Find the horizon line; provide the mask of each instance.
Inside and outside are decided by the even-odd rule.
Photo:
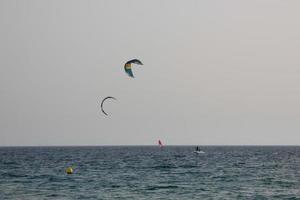
[[[213,144],[209,145],[193,144],[174,144],[170,145],[162,145],[165,146],[175,147],[178,146],[195,146],[214,147],[259,147],[300,147],[300,145],[298,144],[258,144],[260,145],[252,144],[244,144],[246,145],[240,144]],[[136,145],[131,144],[129,145],[123,144],[119,145],[0,145],[0,148],[13,147],[133,147],[152,146],[159,146],[154,144],[148,145]]]

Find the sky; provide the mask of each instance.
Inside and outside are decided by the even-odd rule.
[[[229,1],[179,0],[129,0],[123,1],[109,0],[26,0],[1,0],[0,5],[0,146],[87,145],[156,145],[159,138],[167,145],[300,145],[300,22],[299,1],[267,0]],[[133,66],[134,79],[127,76],[123,67],[125,62],[136,57],[143,62],[143,66]],[[113,96],[118,99],[105,102],[106,117],[101,111],[100,102],[107,96]]]

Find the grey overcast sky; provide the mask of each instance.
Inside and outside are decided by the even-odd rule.
[[[186,0],[110,0],[103,1],[82,0],[0,0],[0,145],[146,145],[156,144],[158,139],[169,145],[185,144],[217,145],[300,145],[300,1],[286,0],[250,0],[246,1]],[[136,77],[132,79],[125,74],[123,66],[126,61],[133,58],[139,58],[145,65],[132,68]],[[114,96],[119,100],[106,102],[105,107],[110,116],[104,116],[100,110],[101,99],[107,96]]]

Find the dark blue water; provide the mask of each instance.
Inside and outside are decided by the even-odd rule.
[[[215,147],[211,146],[203,147],[205,154],[193,154],[194,147],[174,146],[166,147],[162,150],[155,146],[142,146],[138,147],[0,147],[0,200],[11,199],[33,200],[48,199],[300,199],[300,147]],[[73,166],[75,174],[67,175],[64,170],[69,166]]]

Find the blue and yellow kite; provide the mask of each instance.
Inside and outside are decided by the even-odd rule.
[[[125,71],[130,77],[134,78],[131,67],[132,62],[134,64],[143,65],[143,64],[140,60],[136,59],[132,59],[134,60],[131,60],[125,63],[124,68]]]

